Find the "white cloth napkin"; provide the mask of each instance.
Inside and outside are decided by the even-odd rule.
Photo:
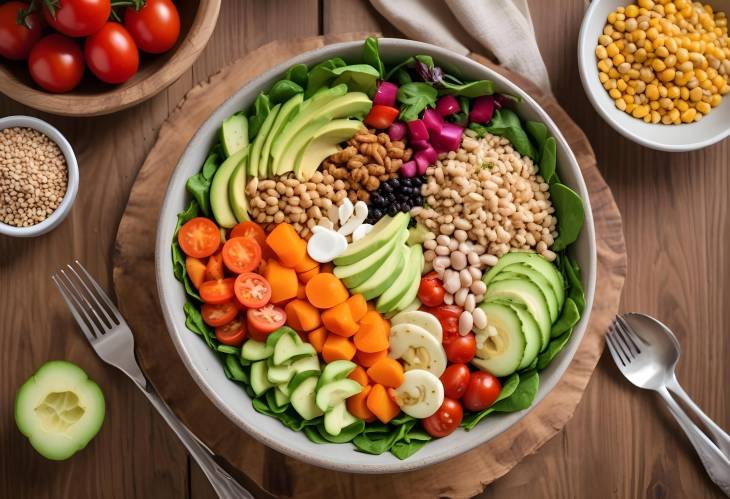
[[[489,50],[497,57],[499,63],[531,80],[547,93],[551,92],[548,74],[537,44],[528,5],[526,0],[370,0],[373,6],[392,24],[408,37],[447,48],[462,54],[480,51],[483,47]]]

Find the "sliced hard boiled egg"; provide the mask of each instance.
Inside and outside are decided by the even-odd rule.
[[[433,415],[439,408],[442,404],[444,399],[444,389],[442,384],[438,377],[426,370],[420,369],[412,369],[404,373],[404,379],[401,385],[395,389],[395,394],[394,399],[404,413],[415,418],[423,419]]]
[[[447,363],[446,355],[441,343],[430,333],[420,326],[402,323],[391,327],[389,357],[403,361],[406,370],[417,369],[424,369],[439,377],[445,370]]]
[[[431,334],[437,339],[440,344],[443,340],[443,333],[441,324],[437,318],[432,314],[427,312],[416,310],[401,312],[392,317],[391,322],[392,325],[404,324],[412,324],[421,327]]]
[[[368,213],[368,206],[362,201],[357,201],[354,207],[354,212],[344,224],[342,224],[338,232],[346,236],[351,234],[360,226],[361,226],[367,217]]]
[[[313,234],[307,244],[307,252],[312,259],[320,263],[325,263],[331,261],[344,252],[348,244],[345,236],[331,229],[320,226],[315,226],[311,229]]]
[[[350,219],[354,212],[354,206],[352,202],[351,202],[349,198],[344,198],[343,203],[338,207],[339,222],[340,226],[344,226],[349,219]]]

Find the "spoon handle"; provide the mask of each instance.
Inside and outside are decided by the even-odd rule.
[[[730,458],[730,436],[702,411],[694,402],[679,384],[674,375],[667,385],[668,389],[682,400],[696,417],[703,423],[714,440],[716,444],[729,460]]]
[[[730,498],[730,462],[713,442],[696,426],[679,405],[672,397],[666,387],[660,387],[657,391],[668,407],[670,411],[686,434],[695,449],[712,481],[719,486],[722,491]]]

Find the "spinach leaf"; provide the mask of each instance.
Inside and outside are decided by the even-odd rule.
[[[495,401],[495,403],[507,398],[511,396],[515,391],[519,385],[521,380],[520,375],[514,372],[503,384],[500,393]]]
[[[253,140],[258,133],[259,130],[271,110],[271,102],[268,95],[262,92],[257,97],[254,103],[253,109],[249,113],[248,127],[249,140]]]
[[[308,439],[314,443],[321,444],[325,444],[329,442],[322,437],[316,427],[311,426],[307,426],[303,428],[304,434]]]
[[[225,359],[225,365],[231,375],[232,379],[249,385],[249,376],[247,372],[243,369],[238,360],[238,355],[228,354]]]
[[[280,414],[286,411],[288,407],[288,403],[283,406],[279,406],[276,402],[275,397],[275,389],[271,389],[267,391],[266,390],[265,395],[266,401],[271,411],[277,414]]]
[[[232,354],[238,356],[240,361],[240,348],[222,344],[221,344],[217,346],[217,351],[221,353],[228,354]]]
[[[396,73],[396,79],[398,80],[398,84],[400,85],[404,85],[413,81],[410,75],[407,71],[403,69],[399,69]]]
[[[364,433],[355,437],[352,441],[358,451],[370,454],[378,455],[388,451],[398,439],[402,437],[400,433],[404,426],[400,426],[399,428],[387,433]]]
[[[538,149],[542,150],[543,146],[548,137],[548,131],[547,127],[544,123],[536,121],[527,121],[525,125],[525,129],[532,138],[537,145]]]
[[[473,98],[486,95],[492,95],[494,92],[494,86],[492,81],[486,80],[480,80],[459,84],[451,83],[444,78],[440,83],[439,95],[452,95]]]
[[[173,273],[177,280],[183,283],[187,295],[197,301],[202,302],[186,271],[185,263],[186,257],[181,248],[177,240],[177,235],[180,228],[183,224],[198,216],[199,212],[199,206],[195,200],[192,200],[185,210],[177,215],[177,221],[171,246],[171,255],[173,267]]]
[[[580,276],[580,270],[578,264],[565,254],[563,258],[564,263],[563,268],[566,280],[568,283],[568,297],[574,301],[579,312],[581,315],[585,307],[585,298]]]
[[[473,123],[468,126],[473,129],[482,137],[485,131],[498,136],[503,136],[509,140],[513,148],[523,155],[535,159],[537,153],[525,131],[522,127],[521,122],[517,114],[513,110],[503,108],[495,111],[492,120],[485,126]]]
[[[203,337],[209,347],[215,351],[217,348],[217,340],[215,339],[214,332],[203,320],[200,312],[196,306],[189,302],[186,302],[183,307],[183,310],[186,317],[185,325],[190,331]]]
[[[492,406],[480,412],[470,414],[463,419],[462,423],[462,427],[468,431],[474,428],[480,421],[493,412],[514,412],[528,408],[531,404],[537,392],[539,382],[539,378],[536,371],[531,371],[520,375],[514,374],[505,382],[498,398]]]
[[[391,425],[400,426],[402,425],[416,420],[415,418],[411,416],[404,413],[401,413],[400,415],[393,419],[389,422]]]
[[[215,152],[211,152],[206,159],[200,172],[192,176],[187,180],[186,185],[187,190],[199,205],[202,212],[206,217],[212,214],[209,195],[212,179],[223,158]]]
[[[402,440],[394,443],[390,450],[391,453],[400,460],[404,460],[413,455],[429,442],[428,441],[416,440],[408,442]]]
[[[292,66],[285,74],[285,79],[292,81],[297,84],[302,88],[306,88],[308,81],[308,67],[304,64],[300,63]]]
[[[330,69],[330,73],[336,77],[332,85],[347,84],[349,92],[364,92],[371,96],[375,93],[378,78],[380,77],[380,73],[372,66],[368,64],[357,64]]]
[[[451,121],[464,127],[468,126],[469,122],[470,102],[469,98],[463,96],[459,96],[458,99],[460,106],[460,111],[454,114],[450,119]]]
[[[434,62],[431,56],[425,55],[417,55],[414,57],[410,57],[406,59],[402,62],[394,67],[388,72],[386,74],[384,78],[385,80],[389,80],[400,71],[407,73],[406,69],[415,67],[416,61],[418,61],[424,64],[431,69],[434,65]]]
[[[576,241],[582,227],[584,218],[584,211],[582,199],[573,190],[561,183],[553,183],[550,187],[551,200],[554,207],[557,218],[557,224],[558,236],[555,240],[551,248],[554,251],[559,251],[564,249],[569,245]]]
[[[333,69],[346,66],[347,64],[344,60],[338,57],[336,57],[321,62],[313,67],[308,76],[308,80],[304,96],[306,100],[318,90],[329,82],[334,77],[331,71]]]
[[[541,151],[539,168],[540,174],[547,183],[550,184],[557,182],[556,165],[557,167],[557,153],[556,142],[553,137],[548,137],[545,141]]]
[[[401,107],[400,119],[407,122],[417,119],[421,112],[427,107],[435,107],[437,96],[437,90],[427,83],[419,82],[412,82],[404,85],[399,88],[397,95],[397,100],[403,104]]]
[[[553,325],[551,331],[551,337],[555,338],[559,336],[573,328],[580,318],[580,313],[574,300],[569,296],[565,301],[561,314],[557,321]]]
[[[302,431],[303,428],[309,426],[315,426],[322,422],[322,417],[315,418],[310,420],[304,420],[292,407],[288,407],[286,411],[275,416],[288,428],[294,431]]]
[[[377,38],[371,36],[366,39],[363,48],[363,61],[373,67],[377,70],[381,79],[385,76],[385,68],[379,53],[379,44]]]
[[[329,442],[336,443],[344,443],[349,442],[362,433],[365,427],[365,423],[361,420],[357,420],[357,421],[342,429],[339,435],[330,435],[325,429],[323,423],[318,424],[316,427],[321,437]]]
[[[285,102],[295,95],[304,91],[304,89],[298,84],[290,80],[284,79],[276,82],[271,89],[269,93],[269,98],[272,105]]]
[[[190,202],[185,210],[177,214],[177,220],[174,232],[174,237],[177,238],[178,231],[182,225],[194,218],[198,216],[199,212],[199,206],[195,200]]]
[[[548,345],[545,351],[539,354],[537,368],[541,370],[548,366],[557,355],[564,349],[572,334],[572,328],[560,336],[553,338]]]

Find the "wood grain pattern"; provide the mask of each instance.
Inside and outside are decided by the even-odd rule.
[[[61,118],[39,113],[0,95],[0,115],[24,113],[44,118],[66,134],[80,158],[81,186],[77,203],[69,218],[52,233],[31,241],[0,237],[0,352],[0,498],[171,497],[214,498],[212,491],[171,433],[125,379],[96,359],[78,333],[58,294],[47,279],[52,270],[78,256],[109,290],[111,286],[111,253],[116,230],[134,179],[164,119],[190,88],[249,51],[273,39],[362,30],[397,33],[362,0],[235,0],[223,1],[216,31],[195,65],[167,89],[141,105],[109,117],[85,119]],[[622,309],[655,313],[679,334],[684,353],[679,365],[679,379],[698,403],[724,428],[730,428],[730,397],[724,381],[730,377],[730,336],[726,333],[730,315],[730,256],[725,248],[730,237],[730,171],[730,139],[697,153],[671,154],[645,150],[618,135],[600,119],[586,99],[578,77],[575,56],[578,30],[585,6],[584,0],[529,0],[537,35],[557,99],[591,140],[601,172],[612,189],[622,213],[629,260]],[[535,455],[527,457],[508,474],[490,485],[481,497],[659,498],[722,497],[704,473],[690,446],[653,396],[630,388],[604,354],[570,423]],[[33,452],[15,428],[11,411],[15,389],[41,362],[54,358],[65,358],[81,364],[105,389],[108,417],[100,435],[69,463],[49,463]]]
[[[124,84],[112,86],[97,80],[88,72],[81,84],[69,93],[56,94],[43,91],[32,80],[24,63],[12,63],[0,65],[0,91],[20,102],[41,111],[68,116],[94,116],[112,113],[127,108],[143,101],[163,90],[188,71],[206,45],[216,26],[221,0],[181,0],[177,6],[180,16],[180,38],[175,47],[167,53],[156,56],[141,54],[139,71]]]

